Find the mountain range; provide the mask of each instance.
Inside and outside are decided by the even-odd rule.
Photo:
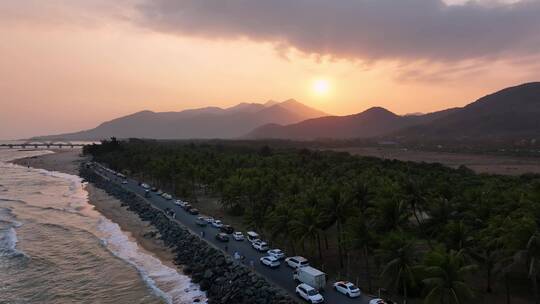
[[[248,138],[256,139],[269,138],[308,140],[327,138],[343,139],[348,138],[368,138],[379,137],[397,139],[401,141],[414,140],[466,140],[489,139],[493,140],[504,139],[533,139],[540,138],[540,82],[534,82],[504,89],[483,97],[461,108],[454,108],[422,115],[409,115],[399,116],[383,108],[375,107],[354,115],[321,117],[287,125],[269,124],[257,128],[248,134]]]
[[[342,116],[330,116],[292,99],[281,102],[269,101],[265,103],[242,103],[229,108],[208,107],[177,112],[160,112],[142,111],[104,123],[93,129],[74,133],[42,137],[39,139],[97,140],[114,136],[120,138],[136,137],[141,138],[172,139],[208,138],[282,139],[305,140],[323,139],[382,138],[402,141],[435,140],[464,140],[533,139],[540,138],[540,82],[532,82],[505,89],[483,97],[461,108],[453,108],[426,114],[398,115],[380,107],[374,107],[357,114]]]
[[[307,106],[293,99],[290,99],[282,102],[270,101],[263,103],[241,103],[230,108],[208,107],[196,109],[191,109],[178,112],[161,112],[143,111],[102,123],[95,128],[73,133],[37,137],[36,139],[47,140],[97,140],[109,138],[113,136],[119,138],[136,138],[172,139],[215,138],[235,138],[244,135],[256,127],[269,123],[289,124],[299,122],[311,118],[327,116],[328,114]]]

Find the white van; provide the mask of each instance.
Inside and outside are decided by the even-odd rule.
[[[246,233],[248,241],[252,242],[259,239],[260,237],[256,232],[252,231],[249,231]]]

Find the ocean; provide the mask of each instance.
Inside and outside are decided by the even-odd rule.
[[[164,264],[157,258],[144,250],[117,225],[95,210],[89,202],[85,184],[80,177],[63,173],[23,167],[7,162],[19,158],[40,155],[50,151],[22,151],[0,148],[0,303],[176,303],[182,304],[205,300],[204,294],[186,275]]]

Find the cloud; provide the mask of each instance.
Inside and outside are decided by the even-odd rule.
[[[105,0],[71,0],[67,1],[63,0],[6,0],[0,2],[0,26],[7,26],[20,25],[44,27],[45,26],[66,26],[70,27],[75,26],[90,27],[99,26],[105,24],[111,20],[121,20],[126,21],[132,19],[131,15],[135,6],[142,0],[117,0],[113,1]]]
[[[461,2],[455,5],[439,0],[228,0],[149,0],[138,6],[139,15],[137,22],[154,30],[182,35],[226,39],[247,38],[256,41],[274,42],[282,51],[284,45],[308,54],[327,55],[339,58],[361,59],[366,61],[383,59],[400,60],[456,61],[480,58],[496,58],[535,54],[540,51],[540,0],[505,1],[487,0]]]

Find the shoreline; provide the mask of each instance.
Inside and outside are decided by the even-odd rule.
[[[120,226],[121,230],[132,240],[138,244],[145,252],[157,258],[165,265],[181,272],[181,267],[173,263],[174,259],[174,255],[170,248],[163,243],[159,238],[159,233],[149,222],[141,220],[137,214],[128,210],[126,206],[119,200],[88,182],[85,187],[88,194],[88,201],[94,208],[97,211],[105,217]],[[18,165],[51,171],[56,171],[73,175],[80,176],[78,171],[80,163],[84,161],[84,157],[80,156],[81,149],[71,149],[69,150],[50,150],[55,153],[38,156],[17,159],[11,162]]]

